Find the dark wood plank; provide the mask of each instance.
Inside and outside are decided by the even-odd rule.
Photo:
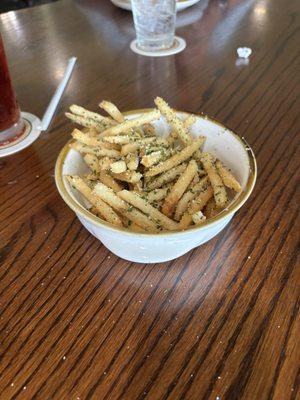
[[[106,2],[92,0],[63,1],[53,4],[1,15],[0,23],[21,108],[41,116],[60,79],[69,56],[77,55],[78,64],[50,130],[29,148],[19,154],[0,160],[0,261],[0,399],[82,399],[125,400],[223,399],[296,399],[299,394],[299,272],[297,256],[298,163],[297,150],[299,127],[299,5],[297,1],[210,1],[201,16],[203,2],[178,16],[178,34],[187,39],[188,47],[183,53],[167,58],[153,59],[134,55],[127,46],[134,35],[131,15]],[[163,95],[177,109],[207,113],[217,118],[246,138],[256,153],[259,171],[258,181],[252,197],[223,232],[206,244],[172,262],[150,265],[129,263],[112,254],[85,230],[57,193],[53,176],[54,164],[59,151],[69,137],[71,125],[62,114],[69,104],[76,103],[95,109],[100,99],[110,99],[126,110],[151,106],[155,95]],[[243,44],[254,49],[248,66],[236,66],[236,48]]]

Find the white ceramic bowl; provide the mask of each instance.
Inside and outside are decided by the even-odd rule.
[[[68,143],[64,146],[57,159],[55,170],[55,179],[58,190],[67,205],[74,211],[81,222],[89,232],[97,238],[110,250],[121,258],[131,261],[143,263],[155,263],[162,262],[177,258],[192,249],[206,242],[218,234],[229,222],[237,210],[246,202],[252,191],[255,183],[257,170],[255,158],[253,152],[245,140],[241,138],[219,123],[205,116],[199,115],[191,130],[195,137],[203,134],[207,138],[203,149],[212,153],[222,160],[231,170],[242,186],[243,190],[232,202],[228,207],[215,217],[199,226],[192,227],[185,231],[154,234],[129,232],[125,229],[118,228],[96,217],[85,208],[85,202],[82,196],[71,188],[64,175],[71,174],[81,174],[87,172],[87,168],[80,154],[69,147]],[[165,136],[170,132],[166,121],[162,118],[154,123],[158,134]],[[128,118],[136,117],[143,112],[150,111],[149,109],[134,111],[127,113]],[[178,112],[179,117],[188,117],[188,113]]]

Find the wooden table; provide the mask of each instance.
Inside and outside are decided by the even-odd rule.
[[[298,387],[299,345],[298,293],[299,271],[296,267],[297,209],[297,144],[299,101],[299,70],[296,65],[300,39],[297,33],[297,0],[221,1],[205,1],[179,15],[177,33],[187,40],[187,49],[179,55],[155,59],[135,55],[128,48],[134,32],[130,13],[117,9],[109,1],[68,0],[32,9],[0,15],[1,27],[19,100],[23,109],[41,116],[64,70],[68,56],[77,55],[78,64],[50,130],[29,148],[16,155],[0,160],[1,177],[0,232],[1,236],[0,325],[0,399],[86,399],[115,400],[216,399],[227,400],[296,399]],[[78,103],[96,110],[100,99],[110,99],[125,110],[152,106],[152,98],[161,94],[177,109],[208,113],[246,137],[257,155],[259,175],[254,194],[225,230],[208,243],[171,262],[153,265],[130,264],[112,254],[83,228],[73,213],[64,203],[56,190],[53,175],[54,164],[59,151],[68,139],[72,126],[62,115],[70,103]],[[236,58],[236,48],[245,45],[254,49],[249,64],[241,65]]]

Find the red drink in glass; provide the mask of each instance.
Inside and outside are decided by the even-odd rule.
[[[0,142],[6,141],[11,139],[21,134],[24,128],[24,124],[21,118],[20,111],[12,84],[9,72],[2,39],[0,34]]]

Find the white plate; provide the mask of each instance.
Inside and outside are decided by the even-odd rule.
[[[181,1],[177,1],[177,11],[181,11],[195,4],[201,0],[179,0]],[[111,0],[112,3],[116,6],[125,10],[131,11],[132,9],[130,0]]]

